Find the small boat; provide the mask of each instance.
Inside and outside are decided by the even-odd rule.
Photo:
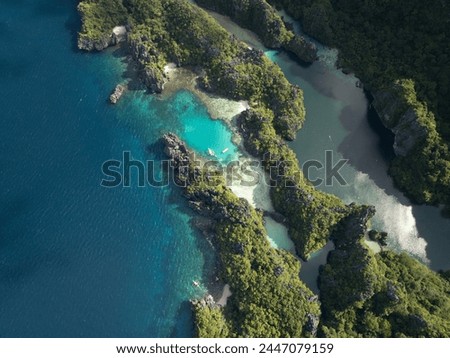
[[[222,154],[223,154],[229,151],[229,148],[225,148],[222,152]]]
[[[194,287],[199,287],[200,285],[200,283],[199,282],[194,280],[192,283]]]
[[[207,151],[208,155],[215,157],[216,155],[214,151],[210,148],[209,147]]]

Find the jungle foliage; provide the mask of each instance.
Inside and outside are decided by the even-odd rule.
[[[450,28],[449,3],[445,1],[396,0],[389,1],[329,0],[268,0],[271,4],[284,8],[295,18],[301,20],[305,32],[327,44],[336,47],[340,50],[339,61],[342,67],[353,70],[369,90],[390,90],[397,80],[408,79],[412,81],[414,94],[413,107],[419,110],[418,116],[432,116],[429,126],[430,133],[426,141],[418,144],[411,153],[404,157],[398,157],[392,165],[391,172],[396,182],[411,198],[420,203],[450,203],[450,158],[449,154],[450,132],[450,61]],[[398,101],[410,100],[411,91]]]

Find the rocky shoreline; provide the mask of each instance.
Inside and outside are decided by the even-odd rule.
[[[126,26],[115,26],[111,31],[111,33],[104,34],[101,36],[95,39],[85,36],[78,36],[78,49],[86,51],[102,51],[107,48],[111,46],[115,46],[123,42],[127,42],[127,34],[130,28]]]
[[[296,34],[287,28],[283,20],[267,2],[263,0],[251,0],[245,5],[238,1],[222,0],[195,0],[197,4],[209,10],[228,16],[239,25],[254,32],[259,36],[266,47],[273,49],[283,49],[292,53],[300,60],[306,63],[312,63],[318,58],[316,46],[302,36]]]
[[[175,182],[182,187],[183,194],[192,210],[205,219],[201,221],[201,230],[214,245],[219,255],[219,275],[225,283],[229,281],[232,295],[227,294],[227,299],[235,309],[236,305],[253,299],[242,295],[248,285],[245,274],[234,273],[240,266],[235,265],[242,260],[254,260],[252,250],[260,251],[258,259],[274,260],[277,264],[267,264],[259,269],[264,270],[259,277],[265,285],[280,285],[279,277],[283,277],[293,268],[287,265],[287,260],[294,267],[300,264],[293,256],[288,258],[287,253],[282,253],[282,259],[278,257],[281,253],[271,247],[265,237],[262,215],[252,208],[245,199],[239,199],[222,182],[212,182],[204,177],[202,171],[191,163],[192,152],[188,149],[184,142],[173,133],[167,133],[162,138],[164,152],[171,161]],[[223,302],[216,302],[211,294],[207,293],[203,298],[191,301],[196,318],[197,336],[227,336],[231,333],[226,331],[222,324],[229,325],[225,322],[239,319],[223,311]],[[298,278],[298,272],[294,269],[291,283],[299,288],[299,296],[294,299],[298,302],[292,304],[308,309],[303,315],[297,312],[299,322],[295,325],[304,333],[296,333],[305,336],[316,336],[320,317],[318,310],[317,299]],[[215,317],[213,323],[204,323],[211,315]],[[273,304],[271,299],[269,303],[265,298],[261,298],[264,305]],[[211,333],[218,326],[222,327],[221,332]],[[265,286],[257,286],[256,289],[264,290]],[[285,286],[281,285],[280,289],[284,292]],[[260,334],[249,334],[249,336],[260,336]],[[249,252],[249,246],[254,247]],[[244,317],[248,314],[243,312]]]
[[[336,304],[344,306],[344,315],[359,307],[359,302],[366,303],[369,314],[378,297],[375,293],[383,293],[387,284],[384,280],[385,265],[379,257],[375,258],[358,240],[367,230],[367,222],[373,214],[373,208],[353,205],[347,206],[335,197],[316,191],[303,177],[294,154],[282,139],[292,139],[301,125],[304,115],[301,89],[289,84],[279,69],[268,61],[261,52],[246,47],[214,25],[202,12],[190,7],[185,1],[170,1],[173,13],[164,13],[167,17],[190,11],[192,35],[178,32],[178,27],[169,29],[161,34],[172,41],[153,41],[153,34],[144,27],[130,29],[127,37],[134,59],[139,62],[144,82],[152,93],[162,93],[166,77],[164,68],[170,60],[181,66],[195,65],[203,73],[201,82],[204,89],[229,98],[249,100],[251,108],[240,115],[238,123],[248,151],[263,160],[266,170],[270,165],[278,164],[279,174],[271,194],[275,207],[284,217],[278,216],[279,220],[287,222],[300,257],[307,259],[309,254],[324,246],[331,237],[338,248],[330,254],[327,266],[321,272],[321,300],[325,313],[321,329],[320,309],[318,299],[299,278],[300,263],[292,254],[271,248],[268,242],[263,222],[263,213],[256,210],[244,199],[238,198],[225,184],[221,176],[212,180],[191,163],[192,152],[176,135],[169,133],[162,138],[165,153],[171,160],[175,179],[191,209],[203,218],[200,229],[205,232],[216,248],[221,279],[229,284],[233,293],[225,310],[208,297],[194,303],[196,331],[198,337],[311,337],[319,333],[324,336],[355,335],[359,333],[351,330],[340,332],[341,326],[337,323],[341,317],[333,310]],[[388,263],[404,259],[392,253],[383,252]],[[417,271],[423,270],[435,280],[441,290],[445,285],[420,265]],[[401,306],[391,320],[402,317]],[[415,322],[423,328],[426,320],[421,318]],[[364,322],[355,323],[356,330],[366,326]],[[383,324],[392,317],[378,317]],[[264,80],[268,75],[273,82],[268,85]],[[348,321],[359,319],[355,313]],[[379,258],[383,269],[377,266]],[[264,154],[272,155],[266,160]],[[204,32],[206,25],[211,26]]]

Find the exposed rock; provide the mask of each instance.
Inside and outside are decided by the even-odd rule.
[[[317,58],[317,49],[315,45],[301,36],[295,35],[271,6],[264,0],[250,0],[246,1],[226,0],[195,0],[199,5],[206,8],[230,17],[234,21],[241,26],[249,29],[257,34],[266,47],[276,49],[285,49],[293,53],[301,60],[308,63],[314,62]]]
[[[125,42],[127,39],[127,27],[125,26],[115,26],[112,33],[113,43],[116,44],[123,42]]]
[[[116,86],[114,91],[111,95],[110,97],[110,101],[112,104],[116,104],[120,99],[125,91],[125,86],[124,86],[120,84]]]
[[[405,106],[404,100],[401,99],[395,90],[379,91],[373,93],[374,100],[373,105],[385,127],[392,131],[395,136],[394,151],[397,156],[405,156],[419,143],[427,137],[427,128],[421,123],[417,114],[412,107]]]
[[[376,214],[375,207],[371,206],[361,206],[359,207],[353,203],[348,206],[353,212],[340,224],[339,233],[333,236],[333,240],[335,244],[337,249],[342,248],[350,247],[351,249],[365,234],[367,229],[368,221]]]
[[[212,295],[208,294],[207,294],[201,299],[197,300],[193,300],[190,302],[194,305],[192,306],[205,307],[214,308],[218,307]]]
[[[352,210],[351,214],[341,221],[332,237],[335,244],[335,249],[329,253],[327,260],[327,265],[320,268],[319,285],[322,300],[325,304],[326,309],[339,310],[344,310],[357,302],[364,302],[374,295],[376,284],[376,278],[371,266],[372,262],[369,253],[369,249],[362,244],[363,237],[367,229],[368,221],[372,218],[375,213],[375,208],[368,206],[358,206],[352,204],[348,207]]]
[[[165,78],[165,73],[151,61],[151,55],[157,56],[157,53],[150,53],[147,49],[144,44],[147,38],[142,38],[141,41],[137,40],[130,40],[128,41],[132,58],[139,64],[140,70],[140,76],[144,84],[149,90],[152,93],[162,93],[166,79]]]
[[[237,203],[230,203],[226,205],[221,203],[221,196],[224,194],[218,188],[211,186],[203,189],[193,190],[185,190],[184,194],[188,201],[189,207],[201,215],[216,221],[227,221],[233,223],[244,223],[246,219],[251,216],[251,208],[247,200],[240,198]],[[163,136],[162,140],[164,144],[164,152],[171,160],[171,165],[173,169],[174,179],[177,185],[186,189],[192,184],[195,184],[198,180],[202,180],[202,174],[199,168],[194,167],[191,162],[191,153],[182,140],[172,133],[169,133]],[[231,190],[227,188],[221,188],[221,190]]]
[[[235,243],[233,246],[233,250],[235,254],[240,255],[244,255],[244,251],[245,247],[243,243]]]
[[[142,77],[144,83],[147,88],[153,93],[162,93],[162,92],[164,88],[165,81],[163,77],[164,77],[162,71],[156,68],[152,67],[146,67],[143,72]]]
[[[420,336],[420,335],[428,326],[428,324],[424,318],[418,315],[414,314],[409,314],[405,319],[405,326],[410,335],[414,337]]]
[[[300,36],[296,35],[283,47],[288,51],[292,52],[294,54],[301,60],[308,63],[311,63],[317,60],[318,54],[317,47],[312,43],[308,41],[304,38]]]
[[[394,302],[398,302],[400,299],[397,294],[397,288],[391,283],[393,282],[388,282],[387,285],[387,289],[386,294],[389,300]]]
[[[111,35],[105,35],[104,37],[94,40],[88,38],[83,36],[79,36],[78,41],[78,47],[80,50],[91,51],[101,51],[112,45],[113,45],[113,40]]]
[[[285,216],[276,212],[270,211],[263,211],[263,215],[271,218],[278,223],[282,224],[286,223],[287,220]]]
[[[281,276],[283,274],[284,270],[282,267],[278,266],[274,269],[274,275],[277,277]]]
[[[317,334],[317,332],[320,321],[319,317],[311,313],[308,313],[307,316],[307,322],[305,328],[306,331],[310,333],[312,337],[315,337]]]
[[[94,40],[89,38],[86,36],[78,36],[78,47],[80,50],[91,51],[101,51],[107,48],[107,47],[114,46],[122,42],[126,41],[127,35],[127,28],[124,26],[116,26],[111,32],[110,34],[105,34],[100,38]]]

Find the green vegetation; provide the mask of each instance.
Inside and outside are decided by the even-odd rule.
[[[441,276],[407,255],[384,251],[376,255],[366,247],[363,238],[365,227],[359,231],[354,228],[364,226],[373,213],[367,213],[367,208],[354,208],[354,213],[340,225],[333,238],[337,248],[329,254],[327,265],[321,268],[319,280],[322,308],[322,321],[319,329],[320,335],[328,337],[450,337],[450,283]]]
[[[425,129],[426,135],[405,157],[397,156],[391,165],[390,172],[395,179],[398,186],[408,192],[410,196],[420,203],[450,203],[450,153],[447,146],[442,140],[436,128],[435,116],[427,107],[424,103],[418,101],[416,95],[413,81],[397,81],[397,88],[401,89],[398,94],[402,100],[399,110],[404,113],[406,110],[401,107],[412,108],[418,119],[419,125]]]
[[[191,206],[198,212],[215,221],[211,228],[215,232],[213,241],[218,253],[221,278],[229,284],[233,294],[228,300],[227,306],[223,308],[197,303],[195,307],[197,335],[201,337],[305,337],[312,336],[316,328],[313,323],[318,321],[320,311],[317,299],[299,278],[300,262],[290,253],[272,248],[269,243],[261,214],[252,208],[246,200],[237,198],[225,185],[225,178],[221,175],[212,175],[194,167],[192,162],[183,158],[174,162],[180,164],[180,168],[187,164],[189,168],[188,172],[181,169],[176,170],[177,180],[188,183],[184,193]],[[177,142],[174,148],[184,146]]]
[[[425,141],[420,143],[406,156],[397,158],[392,165],[391,172],[397,184],[419,203],[439,203],[450,204],[450,159],[448,147],[450,139],[450,102],[448,98],[450,94],[450,47],[445,45],[449,43],[450,30],[448,14],[448,3],[441,1],[424,2],[419,0],[373,1],[345,0],[269,0],[270,3],[284,8],[297,19],[301,20],[305,31],[326,44],[340,48],[340,65],[346,68],[351,68],[363,81],[368,89],[373,91],[390,90],[395,82],[402,79],[412,79],[410,83],[415,89],[409,89],[399,101],[407,101],[418,112],[418,116],[426,120],[429,134]],[[417,91],[417,97],[410,94]]]
[[[299,278],[300,263],[292,254],[269,247],[262,216],[244,200],[238,198],[227,188],[221,175],[211,176],[190,166],[187,170],[180,170],[188,159],[177,144],[172,151],[179,156],[178,181],[189,180],[184,194],[192,208],[213,221],[214,244],[217,250],[221,278],[230,285],[233,294],[224,308],[199,302],[194,307],[196,329],[198,337],[307,337],[315,335],[318,327],[321,336],[401,337],[406,336],[448,337],[450,333],[450,285],[448,272],[437,274],[408,256],[385,252],[374,255],[363,243],[367,220],[374,214],[370,208],[344,205],[338,198],[316,191],[303,176],[295,156],[282,139],[292,139],[303,122],[305,114],[301,90],[288,82],[279,68],[257,51],[251,50],[231,36],[202,10],[184,0],[86,0],[78,5],[84,22],[80,38],[84,41],[101,41],[101,46],[88,46],[84,48],[100,48],[107,43],[113,26],[126,23],[131,30],[128,35],[131,52],[140,63],[149,89],[156,91],[164,79],[163,67],[169,62],[204,69],[201,85],[206,89],[231,98],[249,100],[253,110],[242,113],[239,121],[248,151],[262,159],[266,170],[275,182],[271,194],[276,209],[287,217],[290,233],[300,255],[304,258],[324,245],[331,235],[337,245],[320,273],[321,307],[317,299]],[[430,129],[417,151],[428,148],[423,157],[435,156],[436,161],[421,176],[427,175],[428,184],[418,188],[419,195],[427,189],[426,201],[432,201],[443,188],[429,190],[428,186],[446,183],[446,170],[436,176],[436,167],[441,167],[446,160],[441,148],[434,145],[443,143],[439,136],[442,125],[434,126],[433,107],[419,103],[410,81],[402,82],[404,105],[412,106],[419,115],[419,122]],[[332,1],[305,1],[298,5],[300,17],[307,13],[311,19],[310,28],[322,29],[323,37],[336,38]],[[393,169],[411,174],[415,169],[401,168],[404,162],[393,164]],[[410,188],[413,184],[405,180],[404,187]],[[384,238],[383,234],[372,233],[373,237]]]
[[[233,37],[204,11],[186,0],[128,0],[123,2],[123,13],[120,19],[127,18],[130,26],[129,41],[134,56],[140,63],[143,69],[146,84],[154,91],[161,91],[164,74],[163,67],[169,62],[174,62],[181,66],[202,67],[205,71],[202,81],[203,88],[236,100],[248,100],[254,105],[271,111],[276,118],[275,128],[280,135],[287,139],[293,139],[303,123],[305,116],[302,91],[288,82],[280,68],[265,57],[263,53],[249,49],[242,43]],[[80,37],[94,40],[108,29],[112,30],[113,24],[117,20],[118,2],[114,0],[94,0],[80,3],[80,9],[90,8],[96,11],[81,11],[84,25]],[[99,28],[102,32],[92,32],[91,28]],[[102,18],[98,16],[106,12]]]
[[[251,0],[247,1],[235,0],[196,0],[196,3],[203,7],[228,16],[241,26],[251,30],[258,35],[266,47],[273,48],[283,48],[293,53],[301,60],[307,62],[314,62],[317,57],[317,49],[313,44],[307,41],[301,36],[294,34],[291,30],[287,29],[283,20],[271,6],[264,0]]]
[[[83,22],[80,37],[96,41],[105,38],[109,38],[114,27],[120,25],[124,25],[127,21],[127,12],[123,5],[121,0],[88,0],[81,2],[78,6],[78,11],[80,12]]]
[[[347,211],[345,206],[340,199],[332,195],[317,191],[304,177],[295,154],[276,133],[273,125],[274,119],[270,112],[249,110],[241,114],[239,120],[245,139],[245,146],[252,154],[262,159],[265,170],[269,173],[275,184],[272,188],[271,194],[275,209],[286,217],[288,221],[289,235],[294,242],[298,253],[302,258],[307,259],[309,255],[323,247],[327,242],[335,224],[346,215]]]

